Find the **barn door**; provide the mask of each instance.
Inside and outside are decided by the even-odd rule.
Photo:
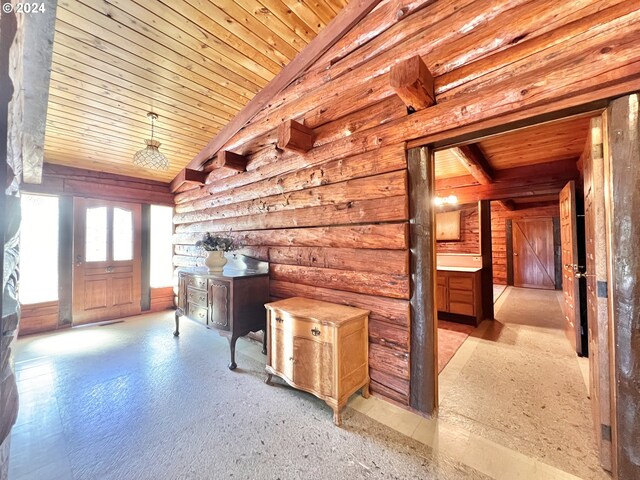
[[[140,284],[141,264],[141,242],[140,238],[141,208],[140,204],[134,204],[79,198],[74,198],[74,258],[73,281],[73,324],[77,325],[138,314],[141,312],[141,288]]]
[[[554,245],[553,228],[553,218],[540,218],[527,220],[512,220],[514,286],[519,287],[547,289],[555,289]]]
[[[577,222],[575,185],[575,181],[570,181],[560,193],[560,217],[562,264],[563,272],[563,311],[565,318],[565,332],[573,347],[578,354],[582,354],[580,307],[579,280],[575,278],[575,273],[579,270]]]
[[[591,119],[591,129],[584,158],[585,233],[586,251],[586,272],[578,275],[586,276],[587,294],[587,311],[590,376],[590,396],[596,437],[602,466],[611,471],[611,426],[609,356],[609,322],[606,290],[607,272],[606,244],[605,233],[606,229],[605,214],[603,149],[602,136],[602,117]]]

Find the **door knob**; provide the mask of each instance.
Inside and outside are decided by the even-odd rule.
[[[580,278],[594,277],[596,275],[592,274],[588,274],[585,272],[579,272],[579,271],[575,273],[575,278],[581,279]]]
[[[76,266],[80,266],[82,263],[82,255],[77,255],[75,259],[76,260],[75,264]]]
[[[113,272],[113,267],[111,266],[109,266],[105,268],[106,272],[110,273]]]
[[[514,256],[518,256],[518,253],[516,252],[513,253]]]

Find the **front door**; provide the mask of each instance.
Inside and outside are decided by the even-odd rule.
[[[78,325],[138,314],[141,312],[141,205],[81,198],[74,198],[74,258],[73,281],[73,324]]]
[[[547,289],[555,289],[554,245],[553,222],[552,217],[526,220],[513,220],[512,225],[514,286],[519,287]]]
[[[560,217],[562,264],[563,268],[563,311],[565,318],[565,332],[573,347],[578,354],[583,354],[581,332],[579,283],[575,276],[580,267],[578,257],[578,244],[576,202],[575,182],[570,180],[560,193]]]

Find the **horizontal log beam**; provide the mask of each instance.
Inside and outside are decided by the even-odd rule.
[[[214,233],[222,233],[232,238],[238,243],[245,246],[286,246],[313,247],[351,248],[404,250],[408,248],[408,225],[404,223],[388,223],[390,224],[372,225],[338,226],[302,228],[289,228],[272,230],[227,232],[224,228],[217,230],[209,230]],[[201,233],[179,233],[173,235],[172,239],[177,253],[194,255],[193,250],[184,250],[185,248],[194,249],[193,244],[202,237]]]
[[[473,178],[479,183],[484,185],[492,183],[494,180],[494,174],[493,169],[479,147],[475,144],[474,144],[451,148],[452,153],[468,171]]]
[[[436,103],[434,88],[434,80],[433,76],[420,56],[416,55],[392,66],[390,70],[389,80],[391,87],[395,92],[404,102],[408,110],[412,112],[424,109],[429,107]]]
[[[530,180],[521,182],[513,182],[509,184],[501,183],[464,187],[454,190],[460,204],[472,203],[482,200],[505,200],[558,194],[566,184],[566,180],[557,180],[546,182],[536,183]]]
[[[183,168],[180,172],[172,181],[170,184],[170,191],[173,193],[177,192],[185,187],[191,186],[194,188],[204,184],[208,173],[188,168]]]

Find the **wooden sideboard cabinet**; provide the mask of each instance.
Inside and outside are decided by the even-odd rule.
[[[478,325],[483,320],[481,282],[481,268],[470,268],[454,267],[450,269],[438,267],[436,289],[436,300],[438,312],[443,314],[443,319]]]
[[[240,255],[229,255],[229,262],[221,273],[211,273],[204,267],[184,269],[179,271],[178,307],[175,314],[175,336],[179,336],[179,317],[185,316],[210,328],[218,330],[220,334],[228,338],[230,343],[230,362],[228,367],[232,370],[237,367],[235,360],[235,346],[238,338],[251,332],[266,331],[264,308],[264,304],[269,301],[269,282],[268,263]],[[266,337],[263,341],[263,353],[266,353]]]
[[[298,297],[265,304],[267,311],[267,383],[271,384],[272,376],[277,375],[293,387],[312,393],[327,403],[334,411],[333,420],[336,425],[341,425],[341,410],[351,395],[360,389],[366,399],[369,395],[368,340],[368,319],[369,311],[351,307]]]

